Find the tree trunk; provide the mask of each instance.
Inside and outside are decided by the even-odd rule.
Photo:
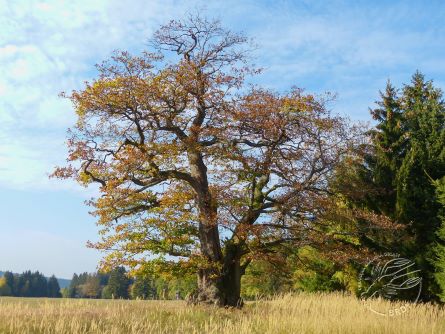
[[[221,289],[222,301],[224,306],[240,307],[243,305],[242,300],[240,295],[241,291],[241,278],[244,273],[244,269],[241,268],[240,261],[240,250],[239,246],[234,245],[230,244],[231,245],[226,246],[226,254],[222,273],[221,278]]]
[[[202,303],[211,304],[219,306],[242,307],[243,304],[240,296],[241,288],[241,278],[244,273],[244,269],[240,264],[240,255],[239,246],[227,245],[222,270],[206,269],[201,269],[198,274],[198,289],[193,301],[195,303]]]
[[[241,288],[241,281],[242,271],[238,261],[227,268],[224,273],[217,277],[215,275],[212,271],[203,269],[199,270],[198,277],[198,289],[195,295],[191,301],[194,303],[201,303],[219,306],[242,307],[243,303],[240,296]]]
[[[226,245],[224,256],[221,248],[217,220],[217,207],[209,188],[207,176],[207,169],[204,163],[202,155],[197,152],[189,151],[188,156],[191,173],[195,181],[194,187],[197,197],[197,202],[199,210],[199,235],[201,250],[202,254],[208,262],[208,266],[199,270],[198,275],[198,289],[192,298],[192,303],[206,303],[221,306],[228,306],[241,307],[240,292],[242,270],[240,264],[240,246],[232,243]]]
[[[200,269],[198,272],[198,288],[196,294],[193,298],[192,303],[198,303],[211,304],[213,305],[222,306],[222,302],[221,297],[219,286],[219,280],[214,270],[210,269]]]

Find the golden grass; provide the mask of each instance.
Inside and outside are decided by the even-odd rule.
[[[243,310],[234,310],[200,306],[188,307],[182,301],[148,301],[49,299],[0,298],[0,333],[170,333],[318,333],[358,334],[363,333],[445,333],[445,310],[438,306],[415,304],[409,305],[408,311],[403,314],[385,317],[372,312],[360,301],[352,297],[339,294],[299,294],[278,297],[272,300],[247,303]],[[402,305],[377,300],[372,302],[372,307],[379,310],[396,308]]]

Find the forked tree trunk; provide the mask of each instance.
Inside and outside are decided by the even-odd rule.
[[[230,245],[226,250],[222,270],[206,269],[201,269],[198,274],[198,289],[195,298],[192,302],[211,304],[219,306],[241,307],[243,304],[240,296],[241,288],[241,278],[245,270],[241,267],[238,247]]]
[[[200,269],[198,273],[198,289],[192,298],[192,303],[206,303],[221,306],[240,306],[240,287],[241,283],[240,250],[239,246],[232,244],[226,245],[225,252],[222,253],[217,222],[217,207],[210,191],[207,178],[207,169],[204,163],[202,155],[198,152],[191,150],[188,154],[191,174],[194,180],[193,186],[197,196],[197,201],[199,212],[199,235],[201,250],[202,254],[208,262],[209,267]]]

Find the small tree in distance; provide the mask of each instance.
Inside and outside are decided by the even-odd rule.
[[[110,272],[110,274],[107,286],[107,292],[112,298],[119,299],[129,299],[129,292],[130,280],[126,275],[126,271],[124,267],[118,267]]]
[[[94,275],[88,275],[86,279],[85,283],[79,286],[81,294],[83,298],[100,298],[101,296],[101,292],[102,288],[100,284],[100,279],[98,275],[96,274],[92,274]]]
[[[69,165],[56,169],[53,175],[60,178],[73,178],[84,185],[99,183],[102,196],[90,201],[102,230],[102,240],[89,246],[109,252],[103,262],[104,267],[113,268],[122,264],[138,274],[196,272],[198,277],[197,301],[233,306],[239,305],[241,277],[253,258],[270,259],[284,247],[291,245],[312,245],[329,249],[330,256],[338,258],[340,253],[326,238],[339,238],[337,233],[328,233],[336,201],[329,198],[329,178],[337,163],[348,156],[360,137],[358,129],[350,126],[344,119],[331,115],[326,105],[332,97],[307,94],[296,88],[285,94],[245,85],[245,77],[259,72],[247,62],[246,37],[223,29],[217,21],[209,21],[198,16],[191,16],[185,21],[173,21],[157,30],[152,41],[153,51],[135,57],[126,52],[118,52],[109,60],[98,66],[99,77],[84,88],[69,95],[79,118],[68,139]],[[346,226],[352,219],[336,222]],[[370,216],[368,221],[375,223],[380,220]],[[342,244],[348,244],[347,237],[342,237]]]
[[[48,279],[48,294],[47,296],[51,298],[59,298],[62,296],[57,278],[53,275]]]

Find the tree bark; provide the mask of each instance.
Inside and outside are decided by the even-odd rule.
[[[206,303],[218,305],[222,305],[220,286],[220,280],[219,267],[222,262],[222,255],[217,220],[217,207],[213,199],[209,188],[207,176],[207,168],[204,163],[202,155],[198,152],[194,151],[188,151],[188,157],[190,168],[190,173],[194,180],[193,187],[196,193],[196,199],[199,212],[199,236],[201,253],[207,262],[207,265],[198,271],[198,290],[192,298],[192,303]]]
[[[240,295],[241,291],[241,278],[244,273],[244,268],[240,263],[240,254],[241,254],[239,245],[230,244],[226,246],[222,269],[221,270],[205,269],[199,270],[198,277],[198,289],[193,297],[191,301],[194,303],[202,303],[211,304],[219,306],[242,307],[243,303]]]
[[[195,189],[199,211],[199,234],[201,250],[202,254],[208,262],[208,267],[201,268],[198,273],[198,290],[193,298],[195,303],[206,303],[221,306],[229,306],[238,307],[242,306],[240,297],[241,287],[241,278],[243,271],[240,264],[241,254],[241,246],[230,241],[225,247],[224,256],[221,247],[217,219],[217,206],[213,198],[209,188],[207,176],[207,168],[204,163],[202,155],[198,152],[188,151],[188,157],[191,174],[195,181]]]
[[[244,273],[244,268],[242,268],[240,263],[241,255],[241,247],[232,243],[228,243],[225,248],[225,255],[223,269],[221,275],[220,287],[223,305],[226,306],[241,307],[243,303],[241,297],[241,278]]]

